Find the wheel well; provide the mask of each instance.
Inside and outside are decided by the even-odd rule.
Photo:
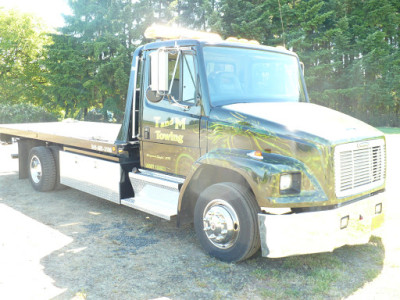
[[[224,182],[230,182],[239,184],[248,188],[252,192],[251,188],[245,178],[240,174],[232,170],[221,167],[214,166],[208,165],[202,165],[196,172],[192,177],[190,182],[185,191],[182,200],[181,207],[179,212],[178,225],[189,223],[193,222],[194,209],[197,200],[201,192],[205,190],[208,187],[214,184]]]

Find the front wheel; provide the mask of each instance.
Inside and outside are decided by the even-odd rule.
[[[260,247],[260,241],[257,215],[259,208],[251,192],[243,186],[233,183],[218,183],[209,187],[201,193],[195,207],[194,216],[194,224],[196,233],[201,245],[207,253],[223,261],[232,262],[236,262],[244,260],[252,256]]]

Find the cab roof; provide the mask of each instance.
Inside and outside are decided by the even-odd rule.
[[[152,42],[144,45],[143,50],[153,50],[158,49],[163,47],[168,48],[185,47],[189,47],[193,46],[202,48],[207,46],[222,47],[242,48],[249,49],[277,52],[285,54],[293,55],[297,57],[297,54],[280,46],[276,47],[261,45],[257,45],[249,43],[234,42],[226,41],[212,41],[193,39],[174,39],[172,40],[168,40]]]

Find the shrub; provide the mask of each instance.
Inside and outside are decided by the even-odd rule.
[[[45,108],[32,105],[28,103],[22,103],[10,105],[8,104],[0,104],[0,124],[15,123],[43,122],[56,121],[58,118],[56,114],[48,112]]]

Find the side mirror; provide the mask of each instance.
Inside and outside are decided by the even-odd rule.
[[[303,62],[300,62],[300,64],[302,71],[303,77],[305,72],[305,67]]]
[[[166,94],[168,90],[168,52],[158,49],[160,50],[155,51],[150,54],[151,73],[150,84],[150,88],[151,92],[155,93],[155,96],[159,95],[158,96]]]

